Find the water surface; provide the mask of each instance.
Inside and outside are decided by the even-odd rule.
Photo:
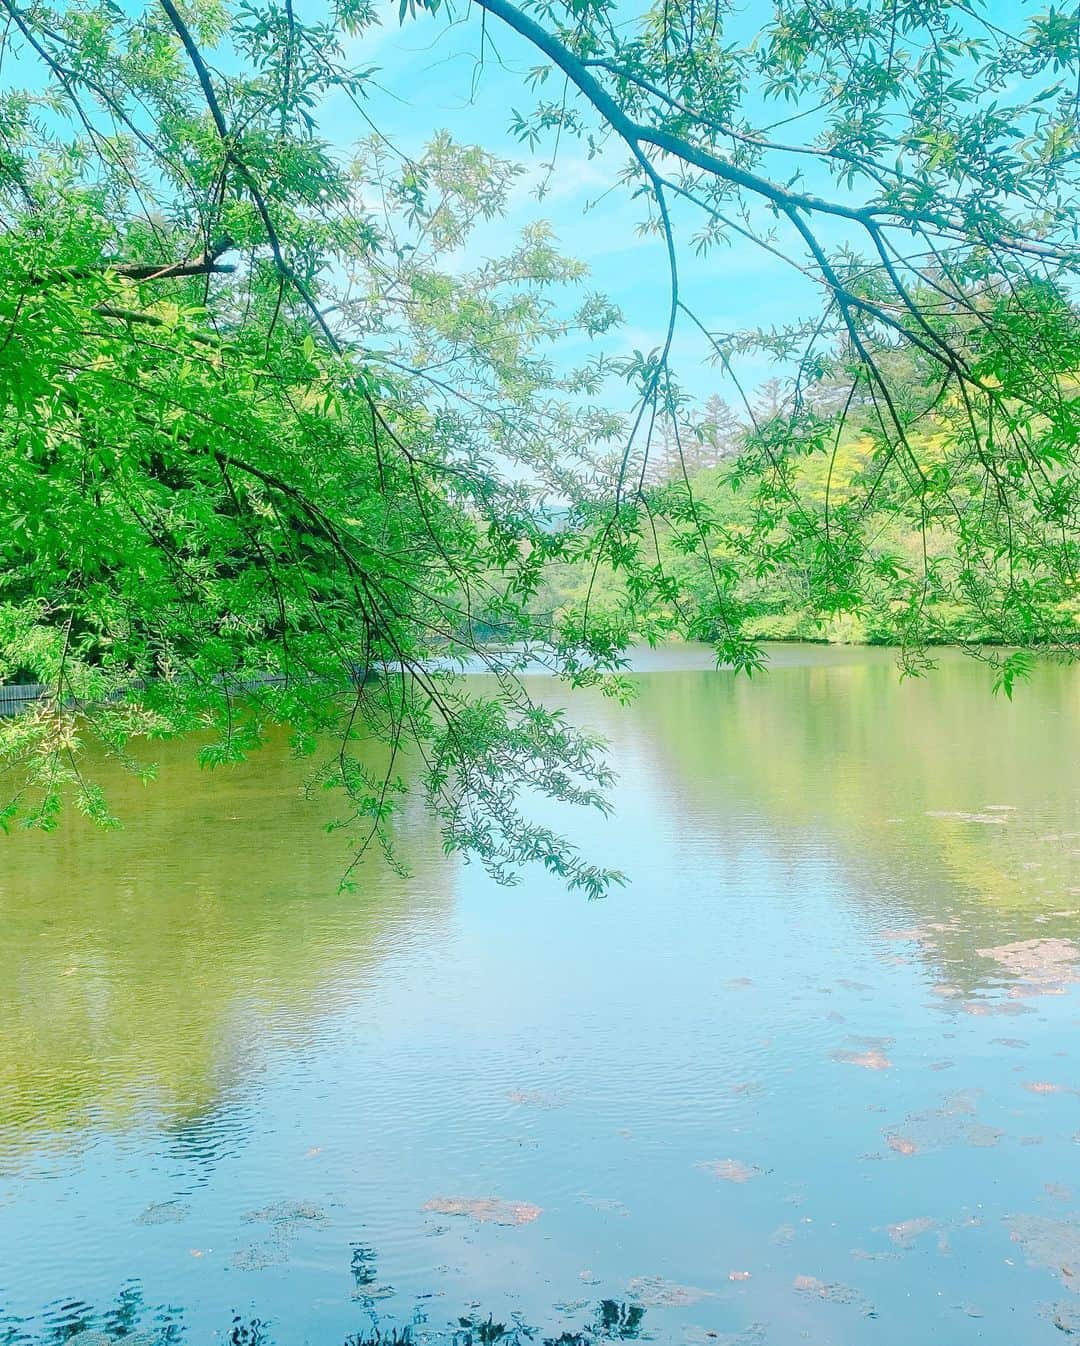
[[[629,711],[580,694],[572,714],[608,735],[619,776],[615,818],[558,815],[593,860],[626,870],[631,886],[592,905],[533,873],[515,890],[498,889],[477,867],[446,860],[419,806],[401,824],[408,879],[373,860],[353,895],[334,891],[347,855],[297,788],[304,774],[278,743],[239,769],[200,775],[184,744],[165,749],[159,783],[110,782],[126,829],[106,837],[74,822],[55,838],[17,835],[0,847],[0,1340],[168,1325],[194,1343],[227,1331],[234,1315],[265,1320],[278,1343],[334,1343],[365,1325],[415,1322],[420,1335],[480,1309],[557,1332],[591,1322],[604,1299],[644,1309],[622,1323],[658,1341],[758,1346],[794,1343],[1051,1343],[1080,1328],[1080,944],[1080,671],[1046,666],[1011,704],[991,695],[987,670],[948,653],[932,678],[901,684],[887,652],[778,647],[769,676],[751,681],[713,670],[704,651],[643,655],[639,700]]]

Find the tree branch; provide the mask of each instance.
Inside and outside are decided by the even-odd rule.
[[[563,72],[632,150],[639,153],[641,145],[649,145],[769,201],[782,209],[793,207],[840,217],[865,226],[875,213],[872,207],[850,207],[805,193],[793,192],[768,179],[740,167],[671,133],[633,121],[574,53],[538,23],[507,0],[476,0],[480,8],[496,16],[549,57]]]
[[[87,279],[109,273],[125,278],[142,282],[184,277],[234,273],[236,268],[235,264],[219,262],[219,258],[236,246],[229,236],[222,236],[201,258],[169,263],[129,264],[104,262],[87,267],[62,268],[31,277],[30,284],[38,288]]]

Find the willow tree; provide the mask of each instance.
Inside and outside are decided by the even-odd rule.
[[[997,12],[950,0],[780,0],[752,31],[728,4],[671,0],[631,13],[596,0],[526,5],[478,0],[465,11],[479,60],[498,27],[537,54],[510,129],[534,145],[572,140],[622,150],[622,182],[667,250],[670,320],[657,350],[570,370],[558,343],[574,330],[600,336],[618,316],[600,296],[582,291],[583,273],[534,228],[506,255],[463,273],[454,259],[475,223],[503,211],[513,169],[440,136],[419,161],[395,152],[389,125],[349,152],[320,134],[320,108],[343,93],[365,114],[364,32],[384,19],[451,31],[435,0],[383,15],[364,0],[325,5],[95,0],[59,5],[0,0],[5,20],[0,105],[0,388],[3,392],[0,653],[4,672],[47,685],[37,709],[4,725],[0,745],[15,780],[6,816],[51,825],[66,794],[105,822],[109,809],[84,770],[89,737],[125,760],[133,740],[209,728],[206,761],[228,761],[256,746],[268,721],[290,723],[298,751],[323,751],[312,779],[342,787],[359,844],[383,834],[401,783],[397,757],[406,740],[421,756],[449,847],[473,850],[501,876],[537,858],[593,893],[612,880],[520,811],[521,788],[599,804],[606,774],[598,745],[529,699],[517,675],[526,658],[618,693],[620,655],[633,632],[710,631],[724,660],[753,669],[761,654],[744,632],[739,577],[797,560],[823,614],[884,602],[899,615],[909,662],[931,637],[935,596],[974,605],[1001,641],[1073,650],[1078,538],[1076,458],[1080,332],[1075,308],[1080,27],[1075,9],[1036,14],[1007,32]],[[743,350],[769,350],[793,376],[783,409],[755,428],[738,467],[751,522],[727,530],[684,483],[653,491],[646,464],[657,419],[677,429],[685,401],[669,356],[680,324],[698,332],[733,379]],[[731,239],[750,240],[816,284],[820,302],[781,331],[716,332],[679,281],[686,248],[710,254],[719,271]],[[616,572],[621,597],[548,620],[533,601],[546,564],[573,559]],[[858,478],[821,502],[799,498],[800,460],[832,454],[853,414],[873,442]],[[882,548],[871,522],[881,508],[951,542],[914,567]],[[709,589],[687,595],[663,563],[657,533],[706,565]],[[632,386],[633,406],[598,408],[613,369]],[[469,657],[496,675],[484,693],[454,672]],[[1024,663],[1012,655],[1001,663],[1006,687]],[[825,379],[840,397],[814,397]]]

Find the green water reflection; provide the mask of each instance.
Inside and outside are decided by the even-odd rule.
[[[692,819],[760,810],[780,837],[817,838],[876,881],[857,890],[859,901],[878,904],[885,921],[921,930],[924,952],[941,956],[961,985],[974,990],[995,966],[976,951],[1000,942],[1076,934],[1080,912],[1080,675],[1074,667],[1046,664],[1011,702],[992,693],[989,670],[956,653],[943,651],[931,676],[900,683],[892,653],[882,650],[807,650],[779,647],[772,674],[753,682],[703,671],[646,677],[637,713],[644,713],[641,740]]]
[[[147,1106],[178,1119],[199,1114],[217,1103],[244,1068],[267,1020],[286,1004],[315,1015],[331,1007],[334,977],[347,965],[350,977],[379,956],[381,936],[410,924],[430,929],[443,919],[452,875],[422,808],[412,807],[402,831],[414,882],[406,884],[375,856],[365,865],[358,894],[334,895],[348,849],[322,834],[320,808],[301,796],[302,771],[278,740],[244,766],[211,774],[198,770],[188,744],[160,749],[161,778],[149,787],[105,767],[105,785],[126,826],[106,835],[74,819],[55,837],[18,835],[4,839],[0,891],[0,942],[15,972],[0,982],[0,1121],[62,1131],[90,1119],[118,1124]],[[1080,679],[1072,668],[1044,666],[1012,703],[991,695],[987,670],[946,652],[932,677],[900,686],[888,652],[779,649],[773,674],[753,682],[702,668],[642,674],[640,700],[628,713],[594,701],[578,711],[617,740],[630,737],[649,754],[666,797],[679,799],[688,829],[760,809],[780,836],[817,836],[877,875],[881,886],[862,891],[899,927],[919,926],[924,954],[941,959],[954,983],[969,991],[997,969],[975,951],[1000,942],[1074,933],[1080,898]]]
[[[253,1068],[269,1025],[289,1009],[293,1026],[334,1009],[336,981],[345,980],[353,998],[390,931],[398,944],[414,929],[434,935],[444,917],[453,866],[442,858],[424,810],[412,806],[402,822],[412,880],[407,884],[375,854],[364,866],[356,892],[338,893],[338,881],[351,857],[347,843],[323,833],[329,807],[304,795],[305,773],[280,736],[244,765],[212,772],[199,770],[190,743],[156,747],[161,778],[147,787],[110,765],[92,764],[124,826],[106,834],[73,816],[56,835],[13,834],[0,842],[0,940],[10,971],[0,982],[0,1146],[17,1142],[23,1133],[60,1136],[87,1125],[125,1126],[149,1112],[176,1126],[214,1109]]]

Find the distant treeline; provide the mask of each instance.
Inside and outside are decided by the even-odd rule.
[[[927,644],[1080,644],[1080,583],[1065,576],[1060,589],[1065,598],[1047,601],[1047,581],[1024,568],[1024,512],[1012,501],[1011,550],[1002,557],[1002,582],[995,587],[957,548],[967,520],[976,535],[999,504],[980,481],[969,486],[946,467],[956,431],[947,413],[913,415],[909,438],[928,475],[940,470],[943,486],[958,503],[959,528],[944,528],[875,482],[883,450],[871,399],[851,399],[842,385],[823,381],[808,392],[797,410],[804,424],[809,410],[820,427],[801,453],[791,456],[784,432],[796,419],[781,383],[772,379],[738,415],[719,395],[710,396],[699,410],[656,417],[645,445],[632,450],[626,498],[614,513],[644,512],[656,525],[638,531],[649,540],[623,572],[587,553],[547,569],[536,604],[558,624],[608,611],[614,626],[639,625],[644,634],[663,613],[663,578],[670,579],[671,604],[680,608],[679,628],[706,640],[720,638],[722,623],[714,619],[717,569],[723,571],[742,632],[750,639],[893,645],[905,643],[916,607],[919,638]],[[645,607],[636,605],[629,573],[635,565],[653,571]],[[760,547],[762,510],[773,511],[767,556],[751,551],[751,537]],[[707,549],[693,534],[700,520],[709,531]],[[846,570],[859,567],[859,582],[845,585]],[[897,576],[910,577],[903,597],[898,597]],[[830,548],[830,516],[838,542]],[[912,386],[912,401],[928,391]],[[769,449],[782,441],[783,456]]]

